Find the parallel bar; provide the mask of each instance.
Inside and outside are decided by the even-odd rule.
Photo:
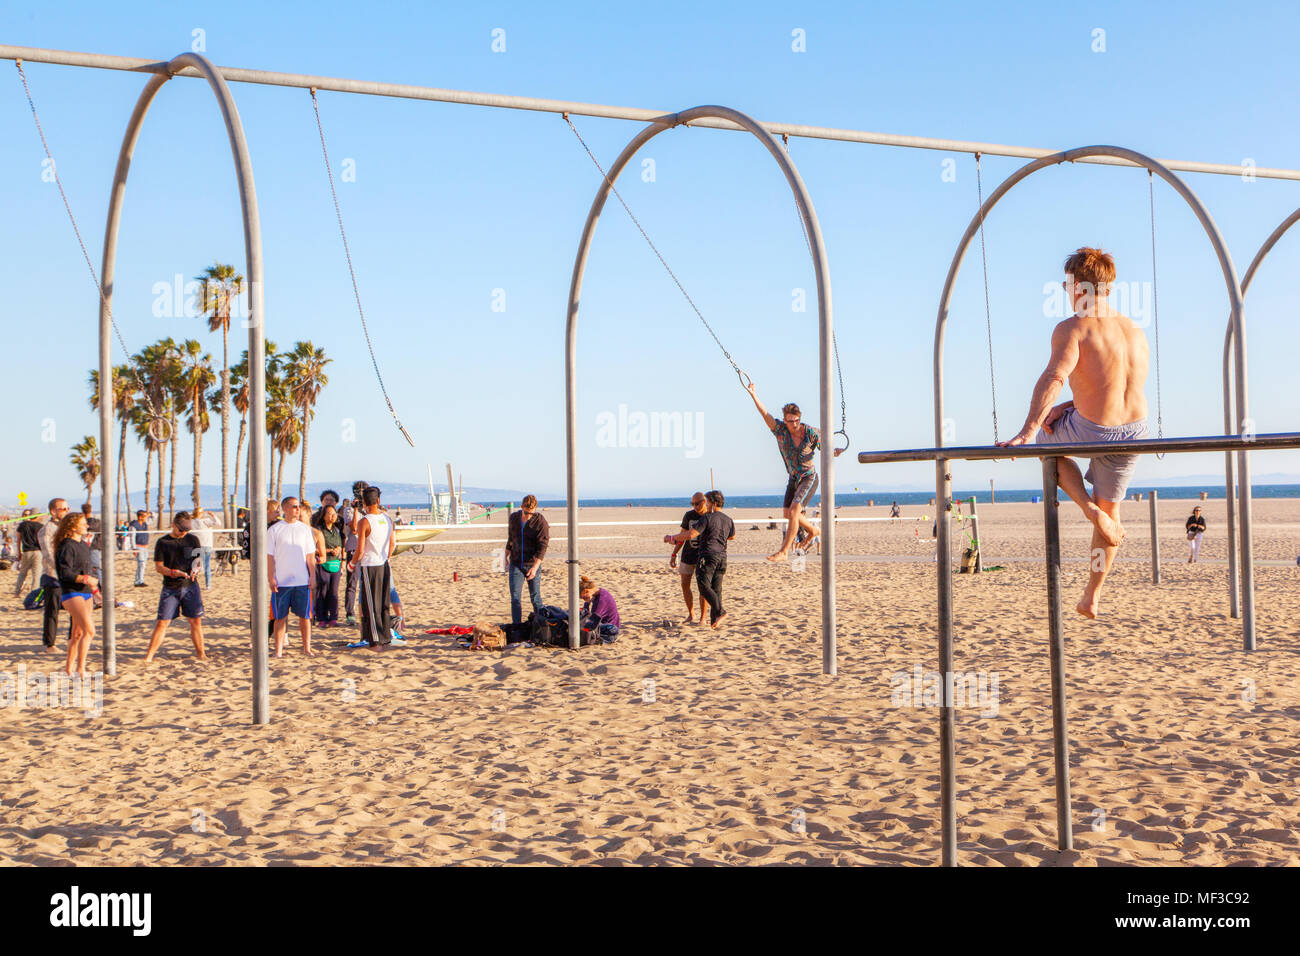
[[[1136,440],[1094,443],[1073,443],[1020,445],[1013,448],[994,446],[962,446],[910,449],[859,453],[858,460],[862,464],[950,459],[965,460],[1014,460],[1018,458],[1089,457],[1100,455],[1209,452],[1230,450],[1241,452],[1300,448],[1300,432],[1256,434],[1252,437],[1234,436],[1211,436]]]
[[[1157,585],[1161,584],[1160,553],[1158,527],[1158,491],[1153,489],[1150,493],[1149,500],[1151,533],[1150,531],[1151,545],[1152,577],[1153,583]]]
[[[1042,460],[1044,498],[1047,591],[1048,595],[1054,762],[1055,760],[1058,848],[1063,851],[1073,849],[1071,801],[1069,774],[1069,750],[1067,720],[1067,700],[1064,671],[1065,659],[1060,578],[1060,541],[1057,488],[1059,458],[1047,457]]]
[[[227,81],[451,103],[498,108],[559,113],[654,123],[673,114],[669,111],[487,93],[218,66],[217,72]],[[774,135],[942,151],[1034,159],[1053,154],[1056,150],[972,141],[914,136],[776,122],[761,122],[761,126]],[[0,45],[0,59],[136,72],[167,73],[168,63],[148,59],[7,45]],[[1300,181],[1300,170],[1281,168],[1251,168],[1236,164],[1207,163],[1187,160],[1159,160],[1167,168],[1187,172]],[[703,117],[692,120],[689,125],[738,131],[743,127],[721,118]],[[1120,158],[1105,155],[1078,159],[1082,163],[1127,166],[1136,165]],[[188,77],[199,75],[192,69],[180,69],[173,75]]]

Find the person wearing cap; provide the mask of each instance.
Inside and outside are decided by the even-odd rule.
[[[1188,563],[1196,563],[1199,558],[1199,554],[1203,537],[1206,530],[1206,521],[1199,506],[1195,506],[1185,524],[1190,551]]]
[[[39,581],[41,562],[40,534],[42,526],[40,522],[32,518],[36,509],[28,507],[21,512],[24,519],[18,526],[17,532],[19,546],[19,562],[17,578],[14,592],[16,597],[22,597],[25,584],[29,581]]]

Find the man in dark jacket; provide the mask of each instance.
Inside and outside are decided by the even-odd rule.
[[[528,584],[530,599],[535,612],[543,606],[540,585],[540,567],[549,543],[549,525],[545,518],[537,512],[537,498],[530,493],[523,498],[520,510],[510,515],[508,525],[508,539],[505,551],[511,599],[512,621],[516,624],[521,623],[521,601],[524,582]]]

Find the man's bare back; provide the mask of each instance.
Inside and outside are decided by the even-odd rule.
[[[1118,311],[1100,316],[1075,315],[1059,324],[1053,338],[1060,334],[1068,340],[1066,351],[1076,353],[1077,360],[1068,377],[1075,407],[1088,420],[1104,426],[1122,425],[1146,418],[1147,408],[1144,387],[1149,368],[1149,348],[1145,333],[1129,318]]]

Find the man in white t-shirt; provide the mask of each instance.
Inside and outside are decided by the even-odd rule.
[[[291,611],[298,617],[304,652],[307,656],[314,656],[311,647],[311,593],[318,556],[316,541],[309,525],[299,519],[300,503],[296,497],[287,497],[281,502],[282,519],[267,529],[266,538],[268,578],[271,591],[271,606],[276,652],[276,657],[282,657],[288,616]]]

